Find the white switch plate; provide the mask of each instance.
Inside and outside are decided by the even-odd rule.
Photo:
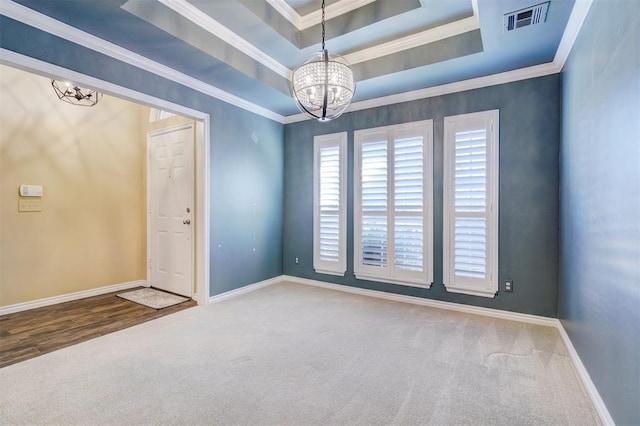
[[[27,197],[42,197],[43,195],[43,186],[41,185],[20,185],[19,190],[19,192],[20,196]]]
[[[19,212],[38,212],[42,211],[42,199],[19,199]]]

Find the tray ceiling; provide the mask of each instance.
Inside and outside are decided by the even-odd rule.
[[[10,17],[20,12],[36,19],[47,19],[66,24],[106,42],[132,52],[282,116],[292,116],[298,113],[289,91],[289,80],[292,70],[321,47],[320,0],[111,0],[107,1],[61,0],[44,2],[40,0],[7,0],[0,12]],[[330,52],[343,55],[351,64],[358,81],[354,103],[511,71],[552,62],[559,47],[574,5],[574,0],[551,0],[546,23],[507,32],[503,28],[503,15],[539,3],[535,1],[509,0],[327,0],[326,46]]]

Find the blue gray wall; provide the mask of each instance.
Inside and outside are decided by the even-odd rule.
[[[615,421],[619,424],[640,424],[640,366],[640,132],[640,3],[636,0],[596,1],[593,5],[562,75],[545,77],[347,114],[334,122],[322,124],[310,121],[284,126],[216,100],[152,74],[0,16],[0,45],[4,48],[211,114],[211,296],[284,273],[340,284],[553,317],[558,314]],[[434,122],[434,245],[435,283],[429,290],[358,280],[353,276],[353,130],[433,118]],[[447,293],[442,284],[442,158],[443,116],[498,108],[500,112],[500,291],[494,300]],[[340,131],[349,131],[348,214],[348,270],[345,278],[315,274],[312,263],[312,136]],[[515,280],[514,293],[503,293],[504,279]],[[562,140],[560,167],[558,163],[561,134]],[[558,225],[563,236],[559,244]]]
[[[622,425],[640,425],[640,2],[636,0],[598,1],[592,6],[563,72],[563,124],[561,158],[561,264],[559,316],[585,366],[616,423]]]
[[[211,212],[211,269],[210,296],[282,274],[283,192],[283,125],[240,109],[140,69],[79,46],[2,16],[0,20],[0,47],[47,62],[210,114],[211,118],[210,138],[211,142]],[[257,138],[257,144],[251,136],[253,132]],[[38,102],[31,98],[25,102]]]
[[[226,105],[210,115],[216,119],[212,125],[211,188],[211,263],[212,294],[217,294],[282,274],[283,196],[283,125]]]
[[[345,114],[337,120],[326,123],[307,121],[285,125],[284,274],[369,289],[553,317],[557,316],[558,275],[559,173],[560,108],[561,80],[558,74],[550,76]],[[435,282],[430,290],[356,279],[353,273],[353,132],[357,130],[425,119],[434,119],[434,248]],[[448,293],[443,286],[442,259],[442,225],[443,117],[491,109],[500,109],[500,244],[499,267],[500,290],[494,299]],[[313,235],[312,192],[313,136],[341,131],[347,131],[349,139],[348,194],[347,274],[343,277],[316,274],[313,269]],[[503,291],[504,279],[514,279],[514,291],[508,294]],[[301,262],[295,265],[295,257]]]

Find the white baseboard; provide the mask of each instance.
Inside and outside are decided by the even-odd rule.
[[[225,300],[263,288],[283,281],[282,276],[278,276],[273,278],[262,281],[252,284],[233,290],[209,297],[208,302],[209,304],[219,302]]]
[[[285,281],[324,288],[372,297],[395,301],[408,303],[442,309],[509,320],[534,324],[553,327],[556,327],[557,319],[533,315],[473,306],[416,297],[354,287],[346,285],[342,285],[324,282],[308,279],[284,275],[280,278]]]
[[[106,286],[88,290],[81,291],[63,295],[40,299],[33,301],[26,302],[0,307],[0,315],[4,315],[13,313],[61,303],[104,294],[111,292],[123,290],[141,286],[147,286],[146,280],[138,280],[112,285]]]
[[[566,331],[560,320],[557,320],[557,328],[569,353],[577,373],[591,399],[602,422],[606,426],[616,426],[607,408],[589,374],[581,360]]]

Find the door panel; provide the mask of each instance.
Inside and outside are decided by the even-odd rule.
[[[149,183],[150,255],[149,276],[150,286],[191,297],[193,294],[193,205],[194,183],[193,156],[194,134],[193,124],[175,127],[148,134],[150,179]]]

